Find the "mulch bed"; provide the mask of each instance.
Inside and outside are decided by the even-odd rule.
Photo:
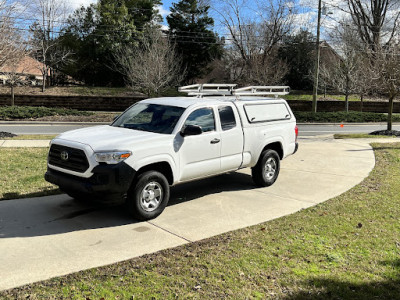
[[[2,132],[1,130],[0,134],[0,138],[11,138],[17,136],[17,135],[12,133],[6,132]]]
[[[400,135],[400,131],[396,130],[380,130],[372,132],[371,131],[370,135],[379,135],[390,136],[394,136],[399,137]]]

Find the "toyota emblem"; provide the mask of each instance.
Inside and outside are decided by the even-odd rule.
[[[62,151],[60,154],[61,159],[65,161],[67,161],[69,157],[69,153],[66,151]]]

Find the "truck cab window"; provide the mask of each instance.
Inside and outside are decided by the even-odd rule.
[[[223,106],[225,107],[219,107],[218,109],[221,122],[221,126],[223,131],[228,130],[233,128],[236,127],[236,122],[234,114],[232,107],[228,106]]]
[[[191,125],[196,125],[201,127],[204,133],[205,132],[214,131],[215,129],[215,120],[213,110],[212,108],[202,108],[197,110],[196,110],[191,113],[186,120],[184,126]]]

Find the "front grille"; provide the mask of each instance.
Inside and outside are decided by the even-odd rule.
[[[55,166],[77,172],[83,173],[89,168],[89,164],[86,156],[83,150],[73,148],[55,144],[52,144],[49,153],[49,164]],[[63,160],[62,155],[64,158]]]

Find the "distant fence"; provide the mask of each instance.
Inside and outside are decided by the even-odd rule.
[[[388,101],[382,101],[384,102],[376,101],[364,101],[361,107],[361,101],[349,101],[349,110],[356,111],[371,112],[384,113],[388,113]],[[317,111],[322,112],[330,112],[345,111],[345,101],[317,101]],[[312,111],[312,101],[300,100],[288,100],[289,105],[293,111]],[[394,113],[400,113],[400,102],[394,102]]]
[[[22,106],[34,106],[57,107],[71,108],[72,109],[94,111],[123,111],[131,105],[146,98],[139,96],[122,97],[118,96],[62,96],[40,95],[15,95],[15,105]],[[317,106],[318,111],[328,112],[345,111],[345,101],[318,101]],[[367,112],[379,112],[384,113],[388,111],[388,102],[364,101],[362,111]],[[288,102],[293,111],[311,111],[312,107],[312,101],[300,100],[288,100]],[[361,111],[361,101],[349,101],[349,110]],[[0,106],[9,105],[10,101],[10,95],[0,95]],[[400,113],[400,102],[394,102],[394,113]]]
[[[15,95],[15,105],[22,106],[34,106],[57,107],[61,107],[80,110],[95,111],[122,111],[137,102],[145,98],[141,96],[121,97],[107,96],[63,96],[41,95]],[[0,106],[9,105],[10,103],[10,95],[0,95]]]

